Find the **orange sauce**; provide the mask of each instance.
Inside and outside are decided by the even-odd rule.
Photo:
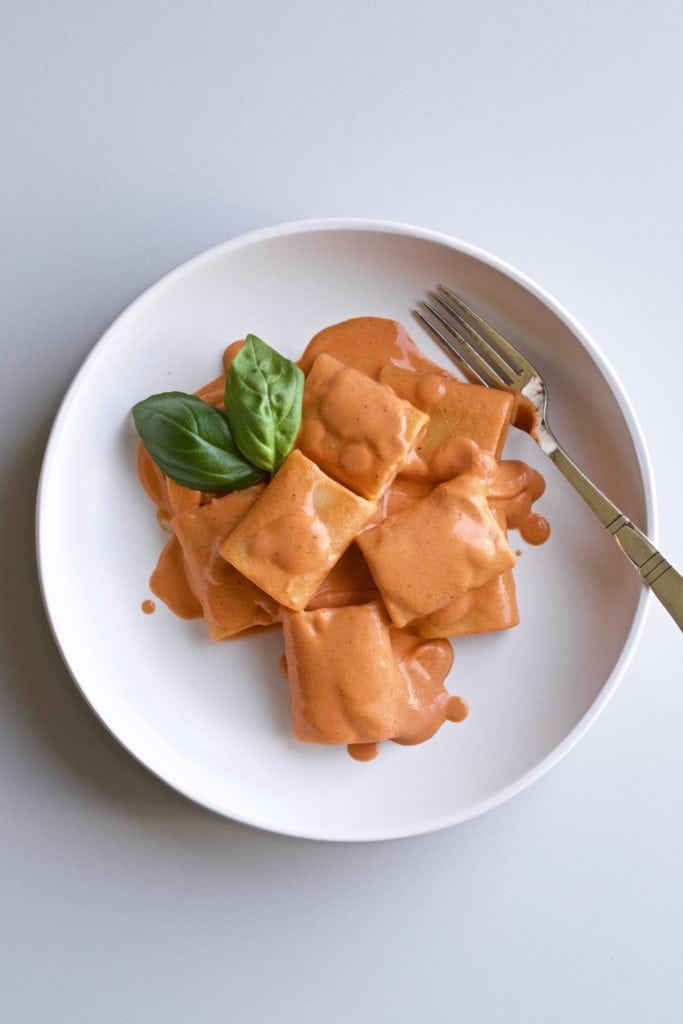
[[[425,357],[410,337],[405,327],[396,321],[374,317],[358,317],[327,327],[314,336],[307,346],[298,362],[304,373],[308,374],[317,356],[321,354],[328,354],[347,366],[351,366],[378,380],[382,369],[388,365],[403,369],[424,372],[435,372],[444,377],[455,377]]]
[[[404,744],[420,743],[432,736],[446,720],[449,697],[443,682],[451,667],[453,654],[448,642],[440,639],[424,640],[413,632],[392,627],[386,611],[379,599],[363,605],[319,609],[309,612],[284,612],[283,619],[287,679],[290,685],[294,731],[299,740],[318,743],[366,744],[388,739]]]
[[[244,346],[244,340],[238,340],[228,345],[223,354],[223,363],[226,376],[233,360],[238,353]]]
[[[460,696],[452,696],[449,700],[446,713],[447,719],[452,722],[459,723],[463,721],[468,717],[469,709],[467,702]]]
[[[550,525],[545,517],[539,514],[531,512],[523,518],[519,524],[520,533],[524,540],[533,545],[539,545],[545,543],[550,534]]]
[[[141,604],[141,609],[144,614],[148,615],[152,614],[156,610],[156,606],[155,602],[149,599],[145,599]]]
[[[150,588],[155,595],[161,599],[174,614],[183,619],[194,619],[202,617],[202,607],[189,585],[181,548],[177,538],[173,535],[162,550],[156,567],[150,578]]]
[[[532,516],[532,505],[545,491],[545,482],[541,474],[520,460],[499,461],[495,476],[490,485],[489,498],[493,506],[501,512],[509,528],[522,529],[522,525]],[[534,543],[542,543],[541,539]],[[547,533],[543,539],[547,538]]]
[[[139,444],[137,450],[137,472],[141,484],[148,495],[157,507],[157,511],[167,519],[172,513],[170,505],[166,483],[166,477],[153,461],[142,444]]]
[[[378,756],[380,747],[379,741],[378,742],[362,743],[348,744],[347,749],[350,756],[355,760],[362,762],[367,762],[374,759]]]
[[[202,399],[205,402],[210,405],[219,407],[223,405],[226,379],[226,375],[222,374],[196,391],[195,396]]]
[[[290,686],[295,736],[309,742],[345,744],[352,759],[366,762],[376,757],[383,739],[410,745],[428,740],[446,721],[463,722],[469,711],[463,697],[449,695],[443,684],[453,661],[448,637],[508,628],[519,622],[507,530],[516,528],[529,544],[543,544],[551,531],[546,519],[532,509],[545,487],[542,476],[520,460],[498,460],[510,422],[532,431],[534,411],[518,397],[466,384],[424,356],[399,322],[375,317],[360,317],[323,329],[310,341],[298,363],[307,375],[317,365],[305,396],[300,448],[276,477],[277,484],[221,498],[181,487],[166,478],[140,445],[137,472],[163,526],[172,532],[149,582],[153,593],[182,619],[205,617],[211,637],[246,636],[284,624],[285,651],[279,667]],[[244,342],[235,341],[225,349],[222,373],[195,393],[208,404],[223,406],[227,371]],[[155,602],[145,600],[142,611],[152,613]]]
[[[534,433],[538,424],[538,415],[536,409],[530,400],[526,396],[519,394],[515,394],[515,405],[512,418],[512,421],[517,428],[534,436]]]

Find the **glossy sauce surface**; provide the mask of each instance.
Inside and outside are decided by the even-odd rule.
[[[367,762],[374,759],[378,756],[380,749],[380,742],[372,742],[370,743],[353,743],[347,744],[347,749],[350,756],[355,760],[362,762]]]
[[[449,700],[447,708],[446,716],[449,721],[457,723],[464,721],[468,717],[469,709],[467,702],[463,700],[460,696],[452,696]]]
[[[426,497],[390,516],[377,526],[362,533],[358,541],[394,623],[399,627],[432,613],[512,567],[515,561],[504,534],[489,506],[483,484],[478,478],[463,475],[438,486]]]
[[[322,472],[310,459],[295,449],[285,460],[278,472],[253,506],[220,546],[220,553],[224,559],[285,607],[297,610],[305,608],[331,570],[375,511],[375,503],[361,498]]]
[[[389,366],[380,371],[380,380],[403,398],[415,405],[430,416],[430,423],[418,449],[418,454],[425,465],[426,472],[434,474],[433,460],[440,447],[454,437],[461,436],[469,438],[485,451],[499,457],[508,429],[514,405],[512,394],[478,385],[464,383],[441,371],[414,372]]]
[[[183,619],[195,619],[203,617],[202,607],[189,584],[181,546],[176,536],[172,536],[163,548],[156,566],[150,578],[150,588],[155,595],[161,599],[174,614]]]
[[[357,544],[353,543],[347,550],[325,578],[307,605],[306,610],[313,610],[324,607],[338,607],[367,603],[378,596],[377,589],[367,564]]]
[[[550,531],[546,520],[532,511],[533,504],[545,492],[545,480],[536,470],[519,460],[499,461],[494,475],[489,485],[489,498],[493,506],[501,512],[509,529],[519,529],[522,536],[530,543],[540,544],[546,540]]]
[[[549,534],[548,522],[532,509],[545,488],[542,476],[521,461],[498,461],[511,419],[526,427],[524,410],[509,394],[466,384],[422,355],[401,323],[374,317],[359,317],[324,329],[311,340],[298,363],[310,375],[299,444],[310,459],[295,451],[274,481],[247,499],[228,494],[231,501],[184,488],[166,479],[141,447],[138,458],[138,474],[165,528],[173,531],[150,581],[152,591],[182,618],[205,617],[212,638],[249,634],[283,621],[286,653],[282,668],[289,681],[295,736],[309,742],[346,744],[350,755],[358,761],[373,760],[385,738],[408,744],[424,742],[446,721],[461,722],[468,714],[467,702],[446,692],[443,682],[451,667],[452,649],[446,637],[508,628],[519,622],[507,530],[516,528],[528,543],[541,544]],[[244,342],[231,343],[224,353],[224,372],[195,394],[210,404],[222,406],[227,369]],[[228,505],[240,509],[240,515],[227,514]]]
[[[521,462],[497,462],[492,456],[501,452],[510,419],[526,431],[533,428],[534,418],[519,397],[464,383],[423,356],[399,323],[363,318],[334,325],[315,336],[299,363],[307,370],[321,352],[362,370],[394,388],[397,394],[430,414],[430,424],[417,450],[405,459],[398,474],[380,499],[379,507],[368,527],[376,526],[385,519],[427,497],[438,483],[466,475],[481,482],[502,529],[518,529],[527,542],[542,543],[551,532],[546,520],[532,511],[533,502],[543,493],[544,482],[540,474]],[[423,636],[455,636],[508,628],[519,624],[514,582],[510,570],[469,591],[433,615],[415,624]]]
[[[327,327],[314,336],[307,346],[298,362],[304,373],[308,374],[317,356],[324,353],[332,356],[344,364],[356,368],[374,379],[379,380],[382,369],[388,365],[409,370],[429,372],[436,368],[439,373],[448,374],[425,357],[411,338],[403,325],[393,320],[375,317],[358,317]]]
[[[428,416],[399,397],[390,389],[372,380],[365,374],[340,362],[327,354],[321,354],[315,361],[306,381],[303,399],[302,421],[296,445],[324,471],[356,493],[371,500],[379,497],[396,474],[401,463],[413,449],[428,423]]]
[[[431,737],[447,719],[449,696],[442,684],[452,665],[452,649],[445,640],[424,641],[413,632],[394,630],[380,601],[367,604],[299,613],[286,612],[283,620],[285,644],[286,672],[290,684],[295,735],[301,740],[320,743],[344,743],[352,746],[351,755],[369,754],[369,745],[388,739],[405,744],[419,743]]]
[[[264,485],[260,484],[253,487],[224,495],[205,505],[187,508],[172,519],[171,524],[182,549],[183,559],[190,588],[200,602],[211,638],[215,640],[226,638],[256,627],[269,625],[277,620],[279,612],[277,603],[220,556],[220,547],[225,537],[237,528],[264,491]]]
[[[172,514],[168,493],[166,477],[153,461],[142,444],[139,444],[137,450],[137,470],[139,480],[147,494],[157,507],[157,511],[161,513],[168,519]]]

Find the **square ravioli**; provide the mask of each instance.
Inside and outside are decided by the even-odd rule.
[[[514,396],[508,392],[460,381],[449,376],[441,376],[436,373],[421,373],[390,366],[381,371],[380,380],[398,395],[429,414],[429,426],[418,447],[418,454],[429,467],[437,452],[452,438],[466,437],[476,442],[479,447],[499,458],[504,444],[514,407]]]
[[[413,627],[422,638],[434,638],[455,637],[502,630],[518,625],[519,619],[515,586],[512,572],[508,570],[481,586],[471,590],[451,604],[427,617],[414,623]]]
[[[408,688],[394,656],[386,613],[378,601],[363,605],[283,614],[283,626],[294,735],[300,740],[317,743],[340,744],[375,742],[397,735],[401,727],[402,708],[409,700]]]
[[[429,420],[428,415],[397,396],[394,392],[356,369],[345,366],[330,355],[322,354],[315,360],[305,383],[301,426],[297,442],[297,447],[328,474],[365,498],[374,499],[380,495],[395,476],[401,463],[413,449]]]
[[[446,639],[424,640],[410,630],[394,630],[382,602],[375,600],[362,605],[320,609],[298,613],[285,612],[283,616],[286,674],[289,682],[294,735],[300,740],[328,744],[352,744],[377,743],[390,738],[404,744],[420,743],[432,736],[447,719],[449,699],[444,682],[452,664],[452,650]]]
[[[413,624],[415,631],[422,637],[428,639],[463,636],[506,629],[517,625],[519,621],[515,582],[511,570],[507,570],[481,586],[470,590],[450,604]],[[493,504],[492,510],[498,524],[507,537],[505,515]]]
[[[191,508],[176,515],[171,522],[176,537],[181,545],[187,578],[190,588],[200,603],[210,636],[217,641],[254,627],[271,625],[278,619],[279,610],[276,602],[221,557],[219,553],[219,546],[256,502],[265,487],[261,484],[245,490],[231,493],[215,499],[208,504]]]
[[[515,559],[508,545],[505,535],[488,503],[483,485],[477,478],[461,477],[438,486],[425,498],[386,519],[379,525],[367,530],[357,539],[393,621],[399,628],[427,616],[452,603],[459,597],[514,566]]]
[[[221,546],[220,553],[225,559],[283,606],[295,610],[305,608],[329,572],[376,510],[376,503],[363,499],[329,477],[301,452],[294,450],[239,524]]]

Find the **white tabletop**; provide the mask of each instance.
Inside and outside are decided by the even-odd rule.
[[[0,32],[4,183],[1,193],[2,432],[0,714],[0,1019],[19,1024],[341,1022],[677,1022],[681,1020],[683,648],[678,630],[654,604],[627,677],[597,724],[560,766],[512,802],[466,825],[430,837],[372,845],[344,846],[289,840],[220,819],[185,801],[131,760],[88,711],[59,659],[42,611],[35,574],[32,519],[37,473],[52,417],[72,375],[103,329],[133,297],[176,263],[229,236],[273,222],[316,216],[357,215],[407,221],[452,233],[507,258],[551,291],[575,314],[607,353],[633,401],[650,448],[658,489],[661,549],[683,565],[681,462],[681,120],[683,12],[675,3],[450,2],[216,0],[49,4],[9,0]]]

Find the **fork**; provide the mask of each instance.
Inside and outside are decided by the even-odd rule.
[[[439,285],[436,291],[428,292],[428,300],[419,302],[415,313],[452,357],[484,385],[517,393],[524,397],[532,406],[534,423],[531,435],[564,475],[602,523],[637,570],[643,583],[649,587],[683,631],[683,578],[664,558],[651,542],[574,463],[552,433],[547,420],[547,387],[542,376],[523,355],[450,288]]]

